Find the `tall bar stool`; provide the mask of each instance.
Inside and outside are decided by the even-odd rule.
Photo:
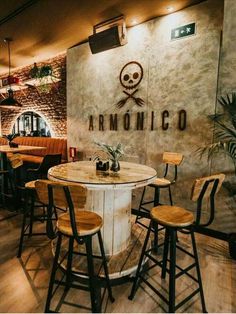
[[[30,179],[34,180],[39,179],[47,179],[47,174],[49,169],[54,166],[59,165],[61,162],[62,154],[48,154],[44,156],[44,157],[38,168],[28,169],[27,168],[27,173],[28,177],[30,176],[34,176]]]
[[[197,203],[196,219],[191,212],[181,207],[165,205],[160,205],[153,208],[150,213],[151,217],[151,220],[142,250],[136,274],[129,299],[132,300],[138,287],[139,278],[144,281],[164,302],[168,304],[168,312],[173,313],[198,293],[200,294],[202,309],[203,312],[207,312],[204,297],[202,282],[194,233],[198,228],[199,226],[204,227],[209,226],[214,219],[214,215],[215,207],[214,203],[216,194],[219,190],[225,177],[225,174],[219,174],[201,178],[196,180],[193,186],[191,199]],[[153,249],[147,248],[153,222],[156,222],[166,228],[165,235],[163,255],[163,259],[161,261],[151,254]],[[167,272],[169,275],[169,297],[168,299],[147,280],[144,276],[145,272],[156,266],[160,266],[162,269],[161,277],[165,280]],[[186,275],[198,284],[198,288],[189,295],[177,305],[175,303],[176,280],[183,275]],[[185,250],[176,240],[178,231],[186,234],[190,234],[192,244],[193,254]],[[176,265],[176,248],[190,256],[194,261],[193,263],[185,268]],[[210,198],[210,215],[205,223],[201,223],[202,217],[202,208],[203,200],[208,201]],[[146,269],[142,269],[143,262],[147,258],[154,263]],[[188,272],[195,267],[196,268],[197,278]],[[180,272],[176,273],[176,268]],[[169,262],[169,268],[166,267]]]
[[[143,205],[147,205],[153,203],[155,207],[156,206],[160,204],[160,190],[163,189],[168,189],[169,195],[170,204],[173,205],[171,190],[171,185],[172,185],[177,181],[178,167],[181,163],[183,160],[183,155],[179,153],[171,152],[164,152],[163,155],[163,160],[162,160],[165,165],[165,169],[163,178],[158,178],[152,183],[147,186],[153,188],[154,188],[154,197],[153,199],[148,201],[144,201],[145,191],[146,193],[146,187],[144,187],[139,206],[138,210],[141,212],[143,210],[147,212],[149,212],[149,210]],[[170,173],[171,172],[173,172],[174,170],[174,175],[172,179],[169,179]],[[135,218],[137,223],[141,217],[139,215]]]
[[[11,198],[13,199],[15,204],[16,204],[18,199],[17,186],[20,180],[19,170],[23,164],[23,162],[19,154],[15,153],[16,154],[10,153],[7,156],[8,170],[1,170],[0,173],[1,176],[4,177],[2,181],[1,191],[1,195],[3,200],[3,204],[5,204],[5,197]],[[7,188],[10,188],[11,195],[9,192],[9,189]],[[8,184],[4,184],[4,180],[6,183]]]
[[[38,236],[46,235],[46,229],[45,232],[33,232],[33,224],[37,221],[43,223],[48,220],[47,213],[48,200],[45,199],[43,204],[38,198],[36,192],[36,188],[35,186],[36,180],[33,181],[30,181],[25,184],[24,189],[24,194],[25,192],[24,199],[24,211],[21,229],[21,231],[18,249],[17,257],[20,258],[22,254],[23,245],[24,239],[25,237]],[[37,208],[40,207],[42,211],[42,214],[35,215],[35,209]],[[47,183],[51,181],[48,180],[43,180]]]
[[[27,169],[27,176],[35,179],[25,183],[23,187],[18,185],[18,189],[24,194],[24,211],[21,230],[17,257],[19,258],[21,257],[24,239],[26,237],[46,235],[46,231],[44,232],[33,232],[33,228],[34,222],[44,222],[48,220],[46,208],[48,204],[43,203],[38,200],[36,193],[35,183],[37,179],[46,179],[48,170],[52,167],[57,165],[61,163],[62,154],[52,154],[50,155],[45,155],[41,163],[38,168],[34,169]],[[42,214],[35,214],[35,208],[42,208]]]
[[[101,233],[103,222],[102,218],[94,212],[84,210],[87,197],[87,188],[82,185],[73,185],[56,182],[48,184],[43,181],[39,180],[36,183],[36,189],[39,199],[45,203],[45,191],[48,189],[49,204],[48,209],[48,216],[51,217],[53,207],[68,208],[67,212],[58,216],[56,233],[57,237],[57,242],[52,270],[49,285],[45,309],[45,312],[50,312],[50,304],[55,291],[59,285],[64,286],[67,292],[72,287],[91,292],[90,293],[92,312],[101,312],[100,290],[102,285],[106,286],[110,300],[114,301],[111,288],[106,260]],[[88,285],[74,284],[78,279],[80,274],[74,271],[72,265],[73,257],[78,255],[86,256],[88,269]],[[60,253],[62,249],[62,238],[69,238],[67,250],[67,260],[66,269],[61,268]],[[102,278],[95,274],[93,258],[99,258],[104,270],[105,278]],[[92,240],[94,236],[98,236],[99,246],[102,256],[97,256],[93,255],[92,244]],[[65,272],[66,281],[56,280],[56,275],[58,268]],[[78,246],[85,244],[85,253],[79,253],[74,251],[74,245],[75,241]],[[49,219],[47,228],[51,237],[54,231]],[[55,284],[58,285],[53,289]]]

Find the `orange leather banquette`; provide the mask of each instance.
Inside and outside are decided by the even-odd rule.
[[[67,140],[63,138],[38,137],[17,137],[12,141],[20,145],[46,147],[46,149],[28,151],[20,154],[24,162],[34,163],[38,164],[42,162],[44,156],[48,154],[57,154],[61,153],[62,155],[62,162],[66,162],[67,160]],[[5,139],[1,138],[0,145],[7,144],[7,143]]]

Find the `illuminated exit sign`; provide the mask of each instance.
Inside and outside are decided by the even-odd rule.
[[[196,27],[196,23],[192,23],[176,28],[172,29],[171,32],[171,40],[183,38],[189,36],[191,36],[195,34]]]

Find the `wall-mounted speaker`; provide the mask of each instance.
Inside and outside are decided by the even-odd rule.
[[[127,43],[127,39],[126,30],[124,23],[121,23],[123,24],[113,26],[106,29],[102,31],[96,32],[95,33],[95,30],[93,35],[89,36],[89,43],[91,51],[94,54],[107,50],[117,47],[125,45]]]

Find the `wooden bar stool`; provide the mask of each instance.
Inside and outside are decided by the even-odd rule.
[[[67,292],[71,287],[91,292],[90,293],[92,312],[101,312],[101,298],[100,294],[101,286],[105,286],[108,290],[108,294],[111,301],[114,301],[112,294],[107,265],[103,244],[101,233],[103,222],[102,218],[94,212],[84,210],[87,197],[87,188],[81,184],[74,185],[56,182],[48,184],[40,180],[36,182],[36,188],[39,199],[45,203],[45,193],[48,189],[49,204],[48,209],[48,217],[52,217],[52,208],[56,207],[68,209],[66,213],[58,216],[57,225],[57,229],[55,233],[57,237],[57,242],[52,270],[49,285],[45,309],[45,312],[50,312],[50,304],[55,291],[59,285],[64,286]],[[80,258],[76,255],[86,256],[88,271],[86,285],[79,284],[75,283],[81,275],[73,270],[73,256]],[[62,238],[69,238],[67,250],[67,258],[66,269],[61,267],[60,255],[62,248]],[[104,270],[105,277],[102,278],[95,274],[94,265],[94,258],[101,259],[101,265]],[[92,240],[94,236],[98,236],[99,245],[101,256],[94,256],[92,246]],[[65,273],[66,281],[56,280],[56,274],[59,268]],[[79,253],[74,251],[74,242],[80,246],[85,244],[85,253]],[[52,237],[54,231],[49,219],[47,229]],[[54,290],[54,284],[58,284]]]
[[[20,237],[17,257],[20,258],[22,253],[24,238],[26,237],[46,235],[46,229],[45,232],[33,232],[33,226],[34,222],[44,222],[48,220],[47,213],[48,199],[44,199],[45,203],[40,202],[37,196],[36,192],[36,188],[35,186],[36,180],[32,181],[30,181],[26,183],[23,189],[25,195],[24,196],[24,210]],[[42,208],[43,213],[41,214],[36,215],[35,213],[35,209],[40,207],[41,208]],[[52,181],[46,180],[43,180],[47,183]]]
[[[171,190],[171,185],[175,184],[177,180],[178,170],[178,166],[182,163],[183,159],[183,155],[179,153],[171,152],[163,152],[163,162],[165,165],[165,170],[163,178],[158,178],[152,183],[147,186],[153,188],[154,188],[154,198],[149,201],[144,201],[145,191],[146,193],[146,187],[144,187],[139,206],[137,216],[135,222],[141,225],[146,228],[148,227],[141,222],[142,216],[142,211],[150,213],[150,210],[143,206],[153,203],[155,206],[160,205],[160,189],[168,189],[169,194],[170,204],[173,205]],[[159,245],[158,244],[158,224],[153,222],[154,234],[154,238],[155,246]],[[172,176],[174,171],[174,175],[171,180],[169,177],[171,174]],[[160,231],[164,228],[159,228]]]
[[[153,203],[154,206],[160,205],[160,190],[163,189],[168,189],[170,204],[173,205],[171,190],[171,185],[175,184],[177,180],[178,174],[178,166],[182,163],[183,159],[183,155],[179,153],[171,152],[164,152],[163,155],[163,163],[165,164],[165,168],[164,175],[162,178],[158,178],[152,183],[147,186],[153,188],[154,188],[154,197],[153,199],[148,201],[144,201],[145,193],[148,187],[144,187],[139,206],[138,210],[139,212],[136,218],[136,223],[138,223],[144,227],[146,227],[146,225],[141,222],[142,214],[143,211],[148,212],[149,214],[150,210],[144,206]],[[169,179],[170,175],[173,175],[172,179]],[[157,226],[155,226],[155,229],[157,229]]]
[[[19,244],[18,252],[17,257],[20,258],[21,256],[23,245],[24,237],[29,236],[29,237],[33,236],[37,236],[46,235],[46,231],[44,232],[33,232],[33,226],[34,222],[42,222],[47,221],[47,213],[45,210],[48,204],[49,203],[41,203],[37,197],[36,192],[35,183],[37,179],[46,179],[48,170],[52,167],[57,165],[61,163],[61,159],[62,155],[60,154],[49,154],[44,156],[43,160],[37,169],[27,169],[27,178],[31,177],[35,179],[27,182],[22,186],[18,185],[18,189],[21,193],[24,193],[24,211]],[[43,213],[40,216],[39,214],[35,215],[35,208],[42,208]]]
[[[150,213],[151,217],[151,220],[142,250],[136,274],[129,299],[133,299],[138,286],[139,279],[143,280],[164,302],[168,304],[168,312],[173,313],[198,293],[200,294],[202,309],[203,312],[207,312],[206,309],[203,290],[197,251],[194,233],[197,230],[198,226],[209,226],[212,222],[214,218],[214,213],[215,209],[214,204],[215,195],[219,190],[225,177],[224,173],[195,180],[193,187],[191,199],[197,202],[196,218],[195,219],[193,213],[181,207],[165,205],[160,205],[153,208]],[[153,248],[147,248],[153,222],[155,222],[166,228],[165,235],[163,255],[163,259],[160,261],[152,253]],[[161,278],[166,279],[166,271],[169,275],[169,297],[168,299],[147,280],[144,275],[147,271],[157,265],[162,268]],[[176,305],[175,301],[176,279],[180,278],[182,275],[186,275],[198,284],[198,288]],[[182,247],[180,246],[180,242],[176,243],[177,233],[178,231],[186,234],[190,234],[193,250],[193,254],[187,251]],[[176,249],[178,249],[190,256],[194,261],[193,263],[185,268],[176,265]],[[201,224],[202,206],[203,200],[208,201],[210,198],[210,215],[207,222]],[[148,258],[154,264],[143,270],[141,270],[144,260]],[[197,278],[188,272],[195,267],[197,275]],[[169,262],[169,268],[166,267]],[[177,274],[176,270],[180,271]]]
[[[2,170],[1,169],[0,174],[2,177],[1,195],[2,199],[3,205],[5,205],[5,198],[9,198],[13,199],[14,205],[15,208],[19,197],[17,189],[17,186],[20,180],[20,175],[18,171],[19,171],[23,164],[23,162],[19,154],[15,153],[16,154],[10,153],[8,154],[7,155],[7,170]],[[10,188],[10,192],[12,193],[9,193],[9,186]]]
[[[139,206],[138,210],[140,211],[142,210],[146,211],[150,212],[149,211],[144,205],[154,203],[154,207],[160,204],[160,190],[163,189],[168,189],[169,194],[170,204],[173,205],[171,190],[171,185],[172,185],[177,181],[178,167],[181,163],[183,160],[183,155],[179,153],[169,152],[164,152],[163,155],[163,163],[165,164],[165,168],[164,175],[162,178],[158,178],[152,183],[147,186],[153,188],[154,188],[154,197],[153,199],[148,201],[144,201],[145,191],[146,193],[146,187],[144,187]],[[172,179],[169,178],[170,174],[170,171],[174,171],[174,175]],[[138,221],[140,217],[138,216],[137,215],[136,222]]]

